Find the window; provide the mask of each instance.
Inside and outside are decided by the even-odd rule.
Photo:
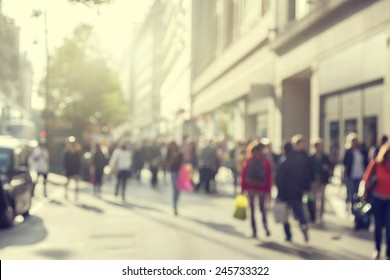
[[[377,135],[378,131],[377,124],[377,117],[375,116],[371,117],[365,117],[363,121],[363,140],[367,148],[373,146],[371,145],[376,145],[377,141]]]
[[[354,132],[352,133],[357,133],[357,119],[347,119],[349,120],[345,120],[345,136],[349,135],[347,134]]]
[[[311,5],[312,5],[312,1],[304,0],[289,0],[288,19],[290,21],[299,20],[305,17],[310,11]]]
[[[339,158],[339,153],[340,149],[339,145],[340,129],[339,122],[337,121],[333,121],[329,123],[329,129],[330,133],[329,140],[330,144],[329,149],[329,155],[332,163],[337,163]]]

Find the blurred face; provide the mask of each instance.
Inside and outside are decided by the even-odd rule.
[[[298,141],[296,145],[296,149],[299,151],[300,151],[304,150],[305,146],[305,142],[304,139],[302,139]]]
[[[352,139],[351,145],[352,143],[352,148],[357,148],[359,144],[359,143],[357,138],[353,138],[355,139]]]
[[[323,152],[323,144],[321,143],[317,143],[314,145],[316,152],[320,153]]]

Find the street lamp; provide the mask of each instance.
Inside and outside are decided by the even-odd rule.
[[[43,112],[42,117],[44,121],[44,129],[46,137],[46,139],[48,139],[49,131],[49,120],[51,117],[51,115],[49,111],[49,91],[50,93],[49,86],[49,76],[50,70],[49,72],[50,58],[48,42],[48,33],[47,14],[47,10],[46,5],[42,14],[42,10],[33,10],[32,13],[32,17],[38,18],[39,17],[43,15],[44,19],[44,27],[45,45],[46,67],[45,88],[45,95],[44,93],[45,101],[45,107]]]

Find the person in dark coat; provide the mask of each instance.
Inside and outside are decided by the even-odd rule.
[[[64,154],[63,161],[63,167],[65,175],[67,179],[65,185],[65,199],[69,198],[68,197],[68,187],[70,180],[75,180],[75,199],[78,200],[79,184],[80,173],[81,167],[81,154],[79,145],[76,141],[75,137],[71,136],[68,140]]]
[[[160,163],[162,160],[161,150],[157,141],[155,141],[149,148],[148,160],[149,162],[149,169],[151,173],[151,186],[156,189],[158,182],[158,174]]]
[[[132,162],[132,170],[137,180],[140,181],[141,177],[141,172],[144,166],[145,162],[145,152],[143,146],[144,145],[140,143],[136,145],[133,155]]]
[[[302,233],[306,242],[309,240],[308,233],[307,221],[302,200],[304,194],[310,190],[311,180],[312,182],[310,163],[309,157],[304,149],[304,139],[302,135],[295,135],[292,140],[293,151],[285,155],[285,160],[281,162],[276,175],[276,184],[278,191],[277,199],[287,203],[288,208],[293,210],[294,216],[298,219]],[[290,224],[289,224],[288,219],[284,224],[284,228],[286,236],[286,241],[291,241],[292,237]],[[290,147],[285,146],[286,150]]]
[[[100,196],[101,192],[102,180],[104,171],[104,167],[108,164],[108,157],[106,153],[104,153],[100,144],[96,144],[95,149],[93,153],[92,160],[92,174],[94,189],[94,193],[96,196]]]

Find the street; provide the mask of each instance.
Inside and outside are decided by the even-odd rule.
[[[278,260],[323,259],[327,260],[370,259],[374,248],[371,232],[363,231],[353,232],[352,223],[345,214],[345,205],[340,195],[342,190],[336,186],[329,186],[327,190],[327,210],[323,224],[310,225],[310,241],[306,244],[298,227],[295,223],[292,229],[293,239],[291,243],[284,241],[283,225],[275,224],[271,211],[269,215],[271,236],[267,238],[260,224],[259,212],[257,215],[259,239],[251,239],[250,220],[240,221],[232,217],[234,200],[233,188],[228,179],[219,181],[217,188],[219,193],[207,196],[204,192],[194,193],[182,193],[179,202],[179,216],[174,216],[171,204],[171,186],[160,177],[160,183],[156,191],[150,187],[147,169],[140,183],[132,179],[128,182],[126,203],[113,196],[115,179],[106,180],[101,198],[94,197],[90,183],[82,183],[78,203],[74,199],[73,191],[70,191],[68,200],[64,200],[64,190],[60,183],[64,181],[63,177],[52,174],[48,177],[57,184],[48,184],[49,198],[44,198],[41,183],[37,186],[31,216],[24,221],[17,221],[12,228],[0,230],[0,259],[9,260],[48,260],[52,259],[77,260],[125,260],[129,259],[160,260],[188,259],[203,260],[252,260],[261,259]]]

